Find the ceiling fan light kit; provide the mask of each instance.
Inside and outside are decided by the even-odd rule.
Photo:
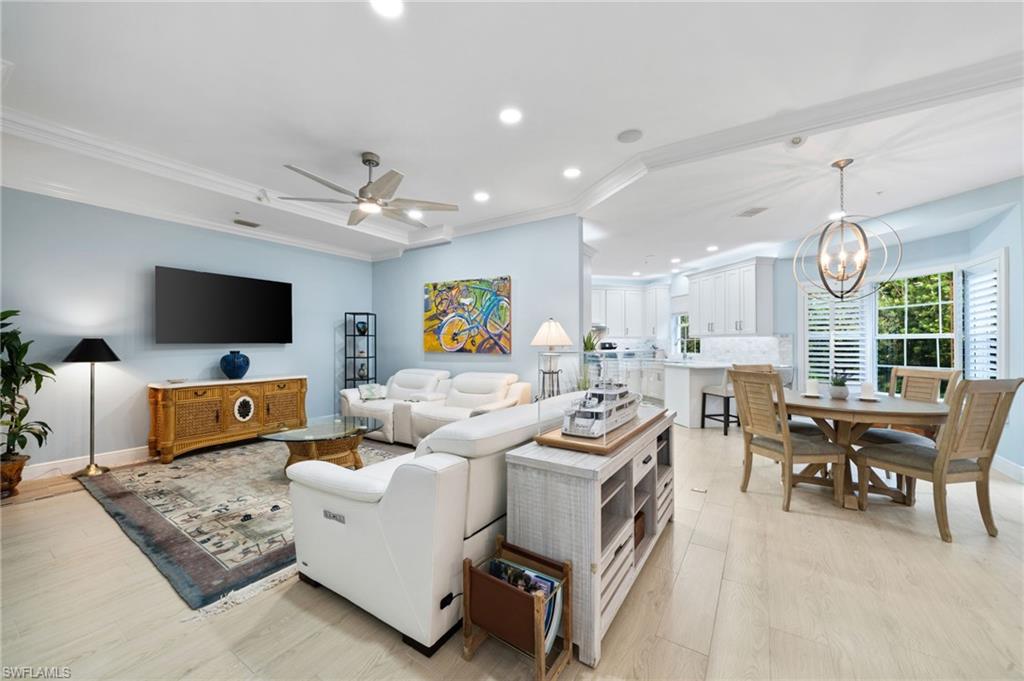
[[[805,291],[823,291],[840,300],[855,300],[875,294],[880,287],[895,276],[902,258],[902,243],[896,230],[882,219],[870,216],[849,214],[845,208],[845,170],[853,163],[853,159],[839,159],[830,165],[840,172],[840,210],[829,215],[829,220],[810,231],[801,242],[793,258],[793,275],[799,287]],[[873,238],[881,257],[871,257]],[[864,228],[865,223],[876,223],[881,227],[874,231]],[[888,235],[895,242],[892,248],[885,242]],[[814,260],[814,271],[809,270],[808,261]]]
[[[459,211],[458,205],[445,203],[405,198],[393,198],[404,177],[403,173],[391,169],[375,180],[372,173],[380,164],[380,157],[372,152],[362,152],[361,163],[368,168],[368,182],[355,192],[311,172],[290,164],[284,164],[286,168],[350,198],[346,200],[334,198],[298,197],[279,197],[281,200],[351,205],[355,208],[350,212],[347,224],[353,226],[358,224],[369,215],[378,215],[419,228],[428,228],[421,220],[424,211]]]

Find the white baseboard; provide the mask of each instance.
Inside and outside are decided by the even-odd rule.
[[[1016,463],[1004,457],[998,456],[994,456],[992,467],[997,471],[1009,477],[1019,483],[1024,483],[1024,466]]]
[[[32,480],[69,475],[85,467],[89,461],[88,455],[60,460],[37,463],[28,463],[23,472],[23,480]],[[149,457],[147,445],[133,448],[97,453],[95,458],[98,464],[111,467],[120,466],[146,461]]]

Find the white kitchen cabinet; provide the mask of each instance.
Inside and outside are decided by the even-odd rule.
[[[593,289],[591,293],[592,300],[591,309],[591,323],[597,325],[606,324],[607,311],[606,300],[606,290],[602,289]]]
[[[644,305],[643,292],[638,289],[626,289],[624,293],[625,336],[630,337],[641,337],[645,335],[644,330],[643,305]]]
[[[660,284],[646,287],[622,288],[594,287],[591,293],[591,318],[594,324],[604,324],[607,330],[605,335],[612,338],[627,337],[660,339],[662,345],[667,345],[671,336],[671,302],[669,286]]]
[[[773,322],[773,260],[768,258],[757,258],[734,265],[700,273],[690,277],[691,294],[693,299],[690,329],[694,337],[709,336],[772,335]]]
[[[625,328],[625,291],[620,289],[607,289],[605,298],[606,310],[604,321],[607,327],[607,331],[606,335],[609,337],[621,337],[626,335]]]

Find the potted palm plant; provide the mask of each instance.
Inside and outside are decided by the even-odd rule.
[[[0,456],[0,476],[3,480],[0,495],[4,498],[16,493],[16,489],[21,480],[22,471],[30,456],[18,453],[26,448],[30,435],[40,447],[52,431],[46,422],[29,420],[30,405],[22,389],[31,384],[36,392],[40,390],[45,379],[54,379],[54,371],[46,364],[25,362],[28,350],[33,341],[22,341],[20,332],[9,320],[18,315],[18,310],[0,311],[0,387],[0,425],[6,430],[4,448]]]

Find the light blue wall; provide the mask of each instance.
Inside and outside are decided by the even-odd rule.
[[[371,267],[368,263],[7,189],[2,192],[2,307],[22,310],[18,320],[26,338],[37,340],[29,357],[52,364],[57,372],[57,383],[48,383],[32,401],[34,417],[47,421],[55,430],[44,450],[29,449],[33,464],[84,455],[88,447],[88,366],[61,363],[68,350],[83,336],[104,336],[123,361],[97,366],[97,453],[146,445],[148,418],[145,384],[173,377],[221,377],[217,361],[229,349],[240,349],[251,357],[250,377],[287,373],[308,375],[307,411],[311,417],[334,412],[335,328],[346,311],[363,311],[371,307]],[[292,282],[294,343],[287,345],[212,346],[208,345],[155,345],[153,337],[153,266],[161,265]]]
[[[937,267],[959,265],[993,254],[1005,248],[1009,256],[1007,279],[1009,283],[1009,305],[1006,341],[1008,349],[1007,377],[1024,377],[1024,247],[1024,226],[1021,215],[1021,205],[1024,200],[1024,177],[1010,180],[882,216],[890,224],[924,226],[931,222],[958,219],[965,227],[959,231],[910,241],[904,244],[904,255],[900,270],[906,272]],[[776,333],[793,335],[798,375],[802,377],[801,356],[797,337],[799,300],[792,274],[792,259],[781,258],[775,262],[774,281],[774,321]],[[1017,396],[998,454],[1020,465],[1024,464],[1024,389]],[[970,215],[984,216],[972,225]],[[905,233],[912,236],[916,230],[910,229]]]
[[[560,322],[579,350],[581,231],[577,216],[564,216],[508,228],[460,237],[447,245],[407,252],[402,258],[373,263],[373,307],[378,316],[380,370],[378,378],[382,382],[399,369],[413,367],[447,369],[454,374],[466,371],[516,372],[521,379],[536,384],[538,349],[528,345],[544,320],[551,316]],[[510,275],[512,288],[512,351],[510,355],[476,355],[464,353],[425,353],[423,349],[423,286],[428,282],[497,276]]]

